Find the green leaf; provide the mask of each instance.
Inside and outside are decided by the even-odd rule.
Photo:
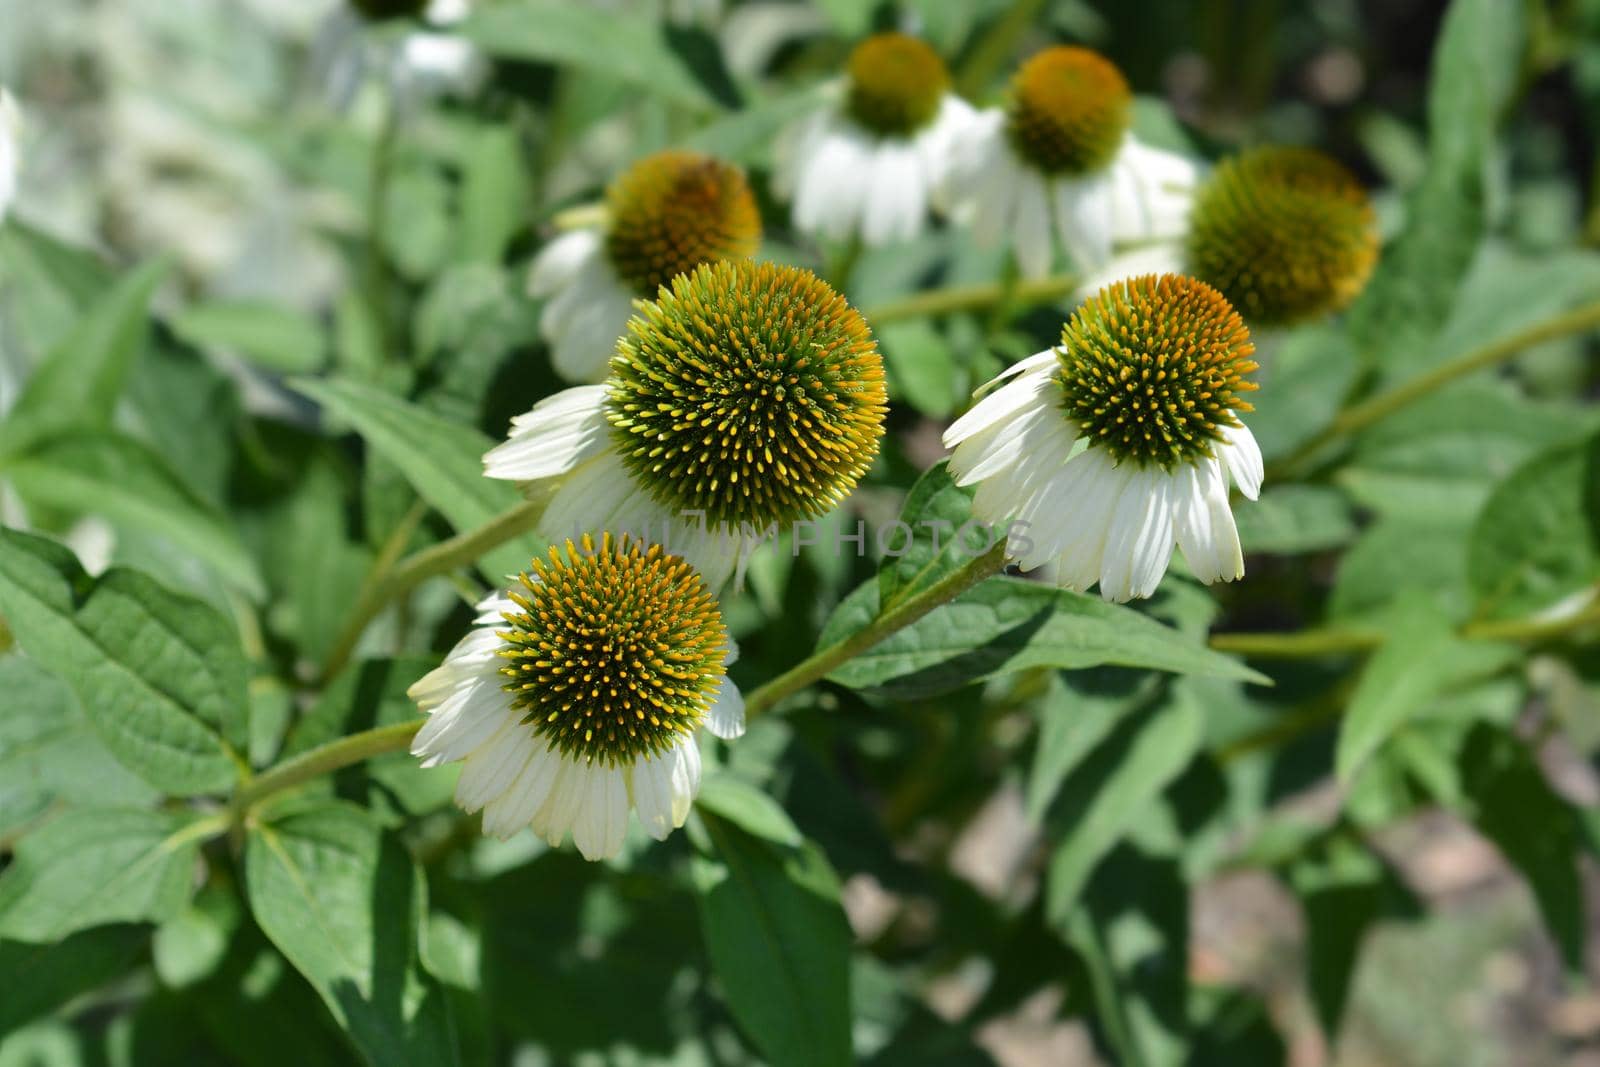
[[[777,848],[714,816],[704,817],[712,848],[695,856],[692,872],[707,950],[732,1014],[774,1067],[826,1067],[853,1064],[849,1007],[849,957],[852,936],[839,901],[838,879],[818,848],[808,843],[796,848]]]
[[[1302,485],[1268,486],[1257,501],[1241,505],[1235,513],[1242,546],[1246,553],[1294,554],[1321,551],[1342,546],[1354,537],[1356,530],[1351,510],[1342,493],[1326,487]]]
[[[285,373],[306,373],[322,368],[329,350],[322,328],[304,315],[283,307],[258,301],[215,301],[189,306],[169,322],[180,337],[197,347],[236,353],[264,368]]]
[[[1408,914],[1417,907],[1401,883],[1379,855],[1343,835],[1326,838],[1289,864],[1284,876],[1300,900],[1306,926],[1306,977],[1318,1019],[1330,1044],[1336,1039],[1365,933],[1386,913],[1403,907]]]
[[[1356,377],[1358,362],[1350,338],[1341,328],[1309,326],[1286,333],[1270,350],[1271,376],[1248,418],[1248,426],[1267,460],[1283,457],[1324,429],[1337,414]]]
[[[1384,623],[1384,641],[1363,670],[1342,721],[1335,756],[1336,773],[1342,782],[1351,782],[1368,759],[1450,685],[1491,673],[1516,656],[1515,649],[1485,642],[1469,642],[1456,637],[1450,620],[1424,599],[1402,601]]]
[[[461,533],[473,530],[520,503],[522,499],[512,484],[484,477],[481,456],[494,444],[484,435],[370,386],[342,380],[298,381],[294,386],[352,425],[368,444],[399,468],[419,494]],[[488,552],[479,563],[484,575],[497,583],[507,574],[526,570],[531,558],[542,553],[543,543],[530,533]]]
[[[1026,809],[1030,820],[1041,822],[1070,774],[1101,745],[1124,718],[1150,701],[1157,691],[1152,678],[1141,678],[1136,673],[1113,668],[1102,668],[1069,675],[1062,672],[1052,677],[1050,691],[1035,703],[1034,714],[1038,724],[1038,736],[1026,790]]]
[[[204,603],[166,589],[141,573],[118,568],[92,580],[69,551],[52,541],[0,528],[0,610],[26,653],[70,684],[93,725],[115,758],[153,785],[177,796],[226,791],[234,782],[237,767],[229,745],[242,749],[248,732],[247,667],[231,624]]]
[[[764,792],[740,778],[727,773],[712,773],[705,778],[695,804],[702,810],[718,816],[751,835],[781,846],[798,848],[803,842],[803,837],[791,818],[780,804]]]
[[[751,103],[697,130],[685,139],[683,147],[717,156],[733,162],[751,164],[768,162],[774,142],[785,127],[818,107],[820,97],[814,86]]]
[[[60,341],[34,373],[0,426],[0,456],[12,456],[42,437],[59,430],[80,426],[107,427],[131,366],[148,336],[148,304],[167,271],[167,261],[157,259],[122,277],[113,288],[88,308],[71,332]]]
[[[946,338],[925,319],[889,323],[877,331],[877,338],[888,368],[891,399],[904,401],[916,410],[931,417],[946,417],[954,412],[957,399],[957,370],[954,354]]]
[[[968,540],[955,536],[971,518],[970,507],[973,490],[955,486],[943,460],[918,478],[904,502],[899,521],[902,525],[891,534],[880,534],[880,545],[885,557],[878,575],[880,610],[889,610],[907,598],[922,591],[969,560],[982,546],[971,542],[980,536],[969,532]]]
[[[0,838],[13,838],[18,829],[46,814],[53,805],[148,806],[160,798],[158,793],[115,761],[91,728],[66,684],[23,655],[13,655],[0,659],[0,691],[5,694],[4,711],[0,715]]]
[[[211,565],[223,580],[258,599],[266,594],[258,566],[239,541],[226,519],[179,480],[163,458],[144,444],[114,431],[75,431],[40,441],[7,464],[4,470],[26,500],[78,514],[103,516],[111,521],[156,533]]]
[[[318,993],[369,1064],[379,1067],[451,1065],[458,1061],[452,1025],[442,988],[420,967],[418,942],[426,907],[422,873],[403,846],[360,809],[334,801],[309,807],[257,825],[248,838],[245,854],[245,881],[250,905],[260,927]]]
[[[1486,618],[1514,618],[1548,610],[1600,580],[1600,433],[1583,440],[1550,449],[1529,460],[1495,488],[1473,528],[1468,549],[1467,576],[1477,601],[1476,614]]]
[[[500,262],[512,240],[525,224],[529,183],[523,164],[520,142],[514,129],[501,126],[486,126],[473,134],[464,164],[463,183],[460,200],[460,258],[465,261]]]
[[[7,322],[25,351],[40,352],[50,349],[81,321],[83,310],[114,283],[116,277],[110,267],[92,251],[68,244],[12,215],[0,231],[0,283],[14,299],[7,299]]]
[[[1046,909],[1053,922],[1066,922],[1097,863],[1116,846],[1197,753],[1203,736],[1204,714],[1198,703],[1180,687],[1173,687],[1166,699],[1122,717],[1064,781],[1047,818],[1054,846],[1047,876]]]
[[[1434,336],[1449,316],[1462,281],[1472,263],[1484,229],[1487,172],[1500,120],[1517,90],[1523,52],[1522,5],[1501,0],[1457,0],[1451,5],[1434,51],[1428,103],[1429,137],[1428,167],[1419,185],[1405,198],[1405,228],[1385,251],[1369,285],[1348,314],[1348,328],[1364,358],[1387,379],[1405,378],[1416,372],[1432,350]]]
[[[880,690],[897,698],[913,698],[948,691],[994,675],[1039,667],[1078,669],[1106,664],[1239,679],[1271,684],[1264,676],[1127,607],[1015,578],[994,577],[864,652],[829,675],[829,679],[852,688]],[[858,588],[843,602],[825,627],[817,647],[824,648],[843,640],[875,619],[878,588],[875,579]]]
[[[1366,529],[1341,558],[1329,603],[1329,616],[1346,619],[1384,613],[1396,601],[1419,598],[1433,605],[1442,614],[1452,618],[1464,617],[1468,607],[1466,588],[1466,545],[1464,531],[1454,525],[1421,518],[1383,518]]]
[[[559,0],[512,0],[478,8],[465,20],[454,27],[455,32],[497,58],[540,61],[559,64],[633,85],[661,98],[709,109],[716,103],[689,62],[669,42],[669,29],[653,19],[640,18],[636,13],[593,9]]]
[[[78,995],[101,986],[122,974],[149,939],[149,927],[140,925],[116,925],[86,930],[50,945],[0,940],[0,985],[7,993],[0,1001],[0,1038],[64,1005]]]
[[[1529,882],[1540,913],[1573,977],[1583,974],[1588,927],[1583,887],[1576,864],[1585,837],[1578,812],[1553,791],[1526,745],[1499,729],[1481,724],[1473,729],[1461,757],[1463,776],[1474,807],[1473,823]]]
[[[145,920],[161,922],[179,912],[191,896],[200,840],[222,829],[215,820],[196,820],[192,815],[144,810],[99,808],[71,810],[21,839],[12,864],[0,878],[0,937],[49,942],[83,929],[104,924]]]

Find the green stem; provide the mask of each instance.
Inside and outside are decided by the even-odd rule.
[[[406,749],[423,724],[421,719],[372,729],[338,739],[298,755],[268,770],[238,791],[230,805],[236,819],[272,795],[290,789],[318,777],[377,756]]]
[[[921,592],[892,607],[864,628],[843,641],[815,653],[792,668],[748,694],[745,703],[747,718],[755,718],[784,699],[820,680],[844,663],[959,596],[986,579],[1001,572],[1005,566],[1004,546],[1002,542]]]
[[[957,90],[965,97],[974,99],[988,88],[998,70],[1006,62],[1020,37],[1034,24],[1043,5],[1043,0],[1016,0],[1009,11],[996,22],[971,51],[961,66],[956,79]]]
[[[1213,650],[1265,659],[1291,659],[1364,652],[1377,648],[1384,642],[1384,635],[1378,631],[1362,629],[1326,629],[1287,633],[1218,633],[1210,638],[1209,645]],[[1536,643],[1558,638],[1589,626],[1600,626],[1600,604],[1562,619],[1523,619],[1467,623],[1458,630],[1458,635],[1466,640]]]
[[[543,503],[524,502],[508,510],[482,526],[417,552],[397,565],[379,580],[369,582],[364,588],[332,647],[322,672],[323,679],[331,678],[345,665],[366,627],[393,600],[405,594],[427,579],[472,563],[488,551],[532,529],[543,509]]]
[[[1600,302],[1584,306],[1443,363],[1426,372],[1344,411],[1325,429],[1302,446],[1279,465],[1283,470],[1293,470],[1314,456],[1331,442],[1360,431],[1460,378],[1507,361],[1529,348],[1548,341],[1600,327]]]
[[[1055,275],[1040,279],[1016,281],[1010,284],[1002,281],[930,290],[864,310],[863,315],[873,327],[898,320],[968,311],[988,309],[1004,303],[1014,310],[1068,296],[1078,288],[1078,279],[1069,275]]]

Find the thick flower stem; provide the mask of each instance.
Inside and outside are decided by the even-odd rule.
[[[1323,430],[1279,464],[1273,464],[1274,472],[1292,471],[1302,466],[1334,441],[1354,434],[1412,404],[1444,386],[1473,373],[1508,361],[1529,348],[1551,340],[1600,328],[1600,303],[1591,303],[1453,359],[1344,411]]]
[[[240,817],[268,797],[318,777],[377,756],[406,749],[425,721],[420,719],[367,730],[341,738],[305,752],[273,767],[240,789],[233,799],[231,807],[236,817]]]
[[[746,698],[746,717],[752,718],[765,712],[784,699],[811,685],[863,652],[1003,570],[1005,565],[1004,546],[1001,542],[917,595],[910,597],[843,641],[820,651],[748,694]]]
[[[323,680],[331,678],[346,664],[366,627],[389,603],[413,589],[424,580],[472,563],[488,551],[532,529],[542,511],[543,503],[527,502],[509,509],[482,526],[417,552],[389,570],[376,566],[325,661],[322,673]]]
[[[1040,279],[1019,281],[1009,284],[1003,281],[932,290],[865,309],[862,313],[872,326],[877,327],[893,321],[958,312],[990,309],[1006,301],[1013,311],[1068,296],[1078,288],[1079,280],[1072,275],[1055,275]]]

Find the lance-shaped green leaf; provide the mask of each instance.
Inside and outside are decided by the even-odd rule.
[[[148,334],[148,305],[167,268],[166,260],[156,260],[124,276],[114,287],[89,307],[72,331],[61,339],[30,378],[16,403],[0,423],[0,457],[13,455],[41,437],[73,426],[107,426],[127,375]]]
[[[487,478],[483,475],[482,456],[494,444],[483,434],[371,386],[340,380],[308,381],[296,381],[295,387],[350,423],[370,446],[397,466],[420,496],[461,532],[473,531],[523,500],[511,483]],[[526,570],[532,557],[543,552],[542,542],[533,535],[524,535],[486,554],[481,564],[484,574],[498,583],[505,574]]]
[[[81,514],[96,515],[161,535],[211,565],[226,582],[254,596],[261,596],[265,589],[258,567],[222,516],[179,480],[162,457],[142,443],[112,430],[64,433],[41,441],[7,464],[5,471],[25,500]]]
[[[1109,664],[1271,683],[1268,679],[1237,661],[1210,650],[1193,639],[1127,607],[1015,578],[992,578],[865,651],[830,674],[829,679],[852,688],[881,689],[893,696],[911,698],[944,692],[995,675],[1037,667],[1075,669]],[[878,582],[870,580],[847,597],[827,623],[818,645],[825,648],[863,628],[877,616]]]
[[[298,312],[269,303],[254,301],[217,301],[190,306],[171,320],[172,328],[185,340],[198,347],[219,349],[238,354],[262,367],[285,373],[305,373],[315,371],[326,362],[328,344],[323,332],[313,320]]]
[[[849,1003],[849,958],[851,934],[840,904],[838,878],[814,843],[785,848],[757,838],[718,816],[702,813],[711,847],[694,858],[692,870],[706,945],[725,998],[737,1021],[774,1067],[841,1067],[852,1063]]]
[[[1061,785],[1046,820],[1055,844],[1048,872],[1046,903],[1052,922],[1065,923],[1095,866],[1127,833],[1192,760],[1203,738],[1204,714],[1197,702],[1181,687],[1173,687],[1164,699],[1122,717],[1108,735],[1083,759]]]
[[[92,725],[115,758],[154,786],[177,796],[224,791],[233,783],[237,764],[232,751],[243,747],[248,735],[247,667],[231,624],[205,603],[166,589],[140,572],[116,568],[96,579],[87,575],[69,551],[51,540],[0,528],[0,609],[25,652],[71,685]]]
[[[191,814],[130,809],[71,810],[22,838],[12,863],[0,877],[0,936],[32,941],[51,941],[90,927],[117,922],[165,921],[183,908],[192,892],[199,843],[222,828],[214,819],[198,819]]]
[[[420,964],[419,939],[427,905],[421,871],[402,845],[361,808],[337,802],[322,802],[264,821],[253,829],[246,844],[245,879],[250,905],[260,927],[320,995],[334,1017],[372,1067],[448,1067],[459,1060],[444,991]]]

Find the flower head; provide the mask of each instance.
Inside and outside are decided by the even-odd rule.
[[[1191,214],[1187,253],[1188,270],[1219,288],[1253,323],[1291,324],[1344,307],[1362,289],[1376,262],[1378,246],[1373,210],[1364,189],[1348,170],[1332,158],[1310,148],[1261,147],[1224,161],[1198,192]]]
[[[1145,276],[1104,289],[1080,307],[1063,329],[1057,376],[1063,410],[1093,447],[1103,447],[1117,460],[1169,469],[1207,454],[1222,437],[1224,427],[1238,423],[1234,413],[1252,409],[1241,395],[1258,387],[1244,376],[1257,369],[1248,332],[1239,316],[1217,290],[1186,276]]]
[[[992,525],[1010,524],[1007,554],[1027,569],[1039,569],[1063,588],[1085,590],[1098,584],[1102,597],[1116,602],[1153,594],[1177,545],[1194,573],[1204,583],[1243,576],[1242,554],[1228,498],[1228,477],[1252,500],[1258,495],[1262,476],[1261,452],[1236,413],[1250,408],[1240,397],[1255,386],[1244,377],[1255,369],[1251,343],[1237,314],[1218,291],[1190,277],[1146,276],[1112,284],[1078,311],[1063,331],[1062,346],[1025,359],[998,379],[1003,383],[948,429],[945,439],[958,485],[978,484],[973,504],[974,517]]]
[[[905,34],[890,32],[872,36],[858,44],[851,54],[848,67],[848,112],[865,128],[884,136],[903,136],[911,134],[929,124],[938,114],[940,103],[950,84],[949,73],[941,57],[925,42]]]
[[[846,77],[826,88],[824,105],[784,130],[775,147],[774,192],[793,201],[794,225],[803,232],[839,240],[857,236],[871,246],[915,237],[925,225],[932,192],[946,179],[953,140],[971,119],[973,110],[951,91],[949,73],[940,55],[925,42],[900,33],[882,33],[863,40],[851,54]]]
[[[700,266],[640,306],[605,384],[565,390],[513,420],[510,437],[483,457],[488,476],[521,482],[531,495],[549,497],[540,523],[548,536],[625,530],[663,542],[694,565],[714,590],[739,568],[772,527],[821,515],[848,494],[877,455],[887,403],[883,363],[864,320],[837,293],[806,270],[739,259]]]
[[[606,250],[619,277],[643,296],[650,297],[675,277],[703,263],[750,257],[757,250],[761,235],[761,221],[755,199],[741,170],[714,157],[683,151],[665,151],[646,157],[633,165],[612,184],[606,195],[610,218],[606,234]]]
[[[663,550],[605,536],[555,549],[520,576],[518,588],[482,603],[476,626],[435,669],[411,687],[409,694],[430,717],[411,748],[428,766],[461,761],[456,800],[466,811],[483,811],[484,831],[504,838],[527,826],[557,846],[570,831],[581,853],[590,860],[614,856],[620,849],[631,809],[657,841],[683,823],[698,789],[701,765],[696,733],[702,724],[719,737],[732,738],[743,732],[743,699],[725,676],[732,649],[713,595],[696,570]]]
[[[1115,242],[1167,237],[1179,228],[1198,169],[1188,158],[1144,145],[1130,133],[1132,99],[1129,85],[1117,67],[1101,55],[1079,47],[1060,46],[1043,51],[1024,64],[1013,80],[1008,106],[979,113],[955,138],[948,178],[939,199],[956,220],[969,223],[980,245],[1007,240],[1025,277],[1049,273],[1058,247],[1069,256],[1080,271],[1094,269],[1110,259]]]
[[[679,278],[635,319],[614,363],[608,392],[614,444],[636,481],[667,508],[703,512],[712,522],[763,526],[819,516],[847,495],[876,455],[887,405],[882,361],[863,318],[809,270],[745,261],[708,265]]]
[[[684,151],[665,151],[643,158],[618,177],[607,191],[607,223],[572,231],[549,243],[534,260],[529,282],[530,294],[548,299],[540,323],[541,333],[551,345],[553,366],[565,379],[592,382],[605,376],[638,297],[653,298],[663,286],[702,263],[749,257],[759,247],[762,225],[755,199],[741,170],[715,157]]]
[[[1119,68],[1098,53],[1081,47],[1059,46],[1040,52],[1023,65],[1013,80],[1006,131],[1018,154],[1046,174],[1082,175],[1106,169],[1120,148],[1131,121],[1132,93]]]

